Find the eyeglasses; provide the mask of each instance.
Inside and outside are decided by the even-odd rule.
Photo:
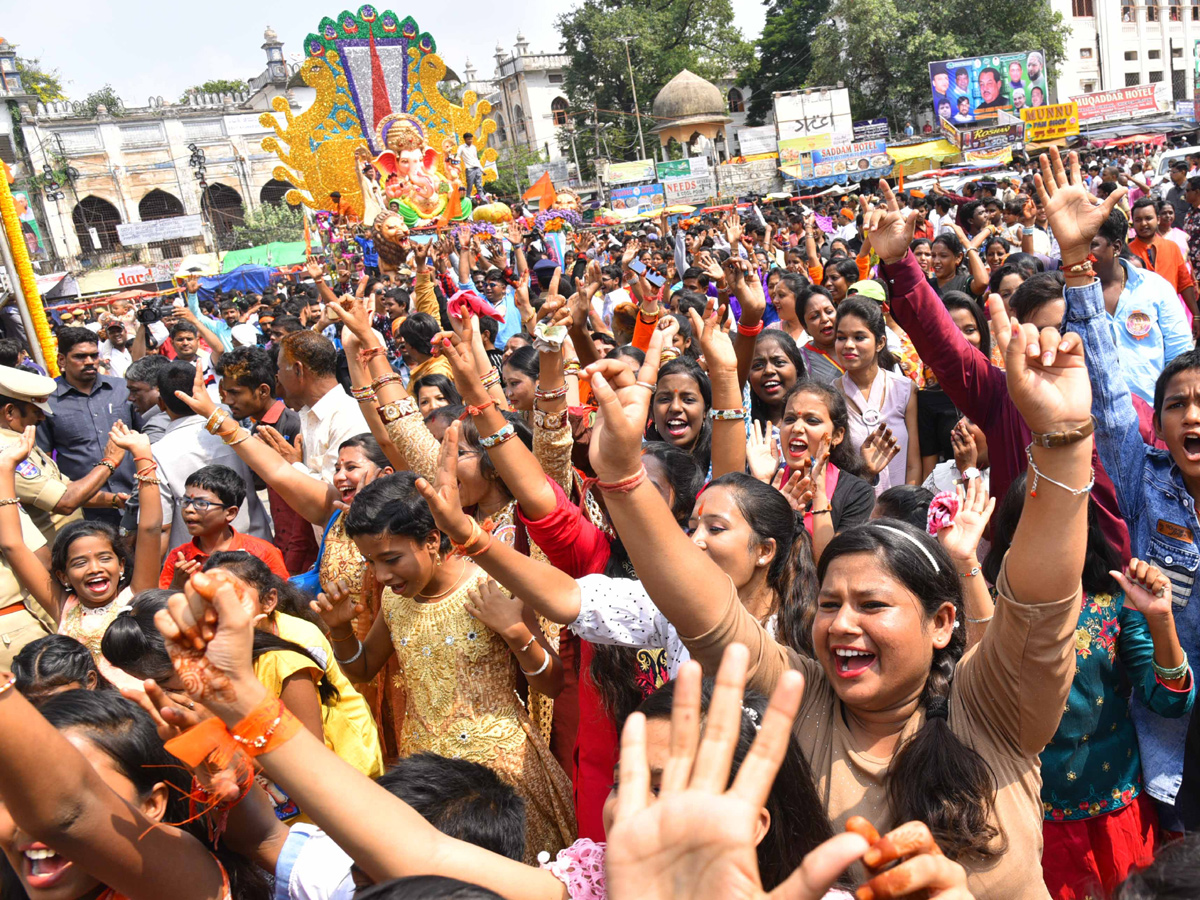
[[[227,505],[213,502],[206,499],[184,496],[180,501],[180,505],[181,509],[185,509],[189,506],[195,508],[197,512],[203,513],[214,507],[221,508],[227,508]]]

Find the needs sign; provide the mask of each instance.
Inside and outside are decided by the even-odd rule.
[[[1075,102],[1021,109],[1021,118],[1026,124],[1026,140],[1032,142],[1043,142],[1078,135],[1079,131],[1079,109]]]

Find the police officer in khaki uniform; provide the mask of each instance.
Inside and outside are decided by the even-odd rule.
[[[124,451],[110,442],[106,448],[105,457],[83,478],[74,482],[62,475],[53,459],[36,447],[16,469],[17,496],[47,543],[52,544],[57,531],[68,523],[82,518],[79,507],[117,507],[119,502],[116,494],[100,490],[123,458]],[[22,369],[0,366],[0,449],[18,439],[26,426],[35,426],[52,413],[48,399],[57,386],[53,379]]]
[[[27,592],[23,590],[7,562],[0,558],[0,670],[11,671],[13,659],[25,645],[52,632],[54,624]],[[43,536],[23,509],[19,509],[23,537],[26,544],[38,554],[49,567],[49,553]]]

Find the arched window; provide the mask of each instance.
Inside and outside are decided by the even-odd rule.
[[[260,203],[265,204],[280,205],[286,202],[286,192],[294,187],[290,183],[276,179],[272,179],[262,186],[260,193]]]
[[[508,138],[506,126],[503,117],[499,112],[495,112],[492,117],[496,124],[496,129],[495,133],[498,143],[503,144],[508,142]]]
[[[78,239],[84,255],[101,250],[106,251],[112,250],[120,244],[116,226],[122,222],[120,214],[114,205],[106,200],[89,194],[74,207],[72,218]]]
[[[520,105],[516,105],[513,110],[514,120],[514,128],[515,134],[524,134],[526,130],[524,115],[524,111]]]
[[[552,101],[551,107],[553,120],[555,126],[565,126],[567,122],[568,101],[565,98],[559,97]]]
[[[154,189],[145,195],[139,203],[138,207],[139,217],[143,222],[185,215],[184,207],[181,201],[173,195],[159,189]]]
[[[741,113],[745,111],[745,103],[742,91],[737,86],[729,89],[727,96],[730,112],[735,113]]]
[[[210,183],[202,197],[202,208],[211,223],[215,233],[219,236],[225,235],[232,231],[233,227],[244,223],[244,208],[242,200],[237,191],[221,183]]]

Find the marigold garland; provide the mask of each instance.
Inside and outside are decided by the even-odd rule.
[[[47,319],[26,244],[22,232],[13,196],[6,178],[0,172],[0,216],[13,258],[18,278],[44,359],[47,371],[52,378],[60,374],[57,364],[57,343]]]

